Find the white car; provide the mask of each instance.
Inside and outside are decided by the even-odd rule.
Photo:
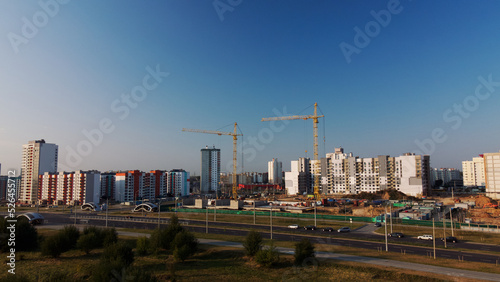
[[[433,236],[431,235],[421,235],[417,237],[417,239],[422,240],[433,240]]]
[[[297,224],[291,224],[293,225],[289,225],[288,228],[293,229],[299,229],[299,225]]]

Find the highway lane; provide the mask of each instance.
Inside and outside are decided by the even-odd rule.
[[[356,234],[356,231],[347,233],[328,232],[328,237],[317,237],[324,231],[318,230],[306,230],[302,229],[292,230],[285,227],[273,226],[273,239],[277,240],[297,242],[306,237],[315,243],[369,249],[374,250],[385,251],[385,242],[361,241],[368,237],[372,238],[383,239],[382,235],[375,234],[368,236],[365,234]],[[240,236],[245,236],[249,230],[239,230],[231,228],[247,229],[251,228],[260,231],[264,238],[270,238],[270,230],[269,226],[243,224],[222,222],[209,222],[209,233],[213,233]],[[440,249],[436,248],[436,257],[495,264],[500,263],[500,255],[488,254],[481,254],[458,251],[451,248],[447,249]],[[108,226],[120,228],[150,229],[154,229],[158,227],[157,218],[151,217],[136,217],[129,219],[124,217],[110,216],[108,220]],[[388,248],[390,252],[428,256],[433,256],[432,241],[424,242],[428,247],[408,245],[399,245],[398,242],[413,242],[414,238],[390,238]],[[75,220],[67,215],[46,213],[44,216],[48,220],[48,224],[73,224]],[[206,232],[205,221],[193,220],[178,220],[190,230],[201,233]],[[88,219],[80,218],[80,216],[91,217],[88,215],[80,215],[77,220],[80,225],[82,221],[91,225],[105,226],[105,216],[98,216],[97,219],[90,218]],[[468,247],[473,250],[480,250],[480,247],[487,247],[496,250],[499,246],[464,243],[458,243],[453,245],[453,248],[464,248]],[[162,224],[166,224],[169,220],[162,218]],[[138,220],[147,220],[151,222],[141,222]],[[448,247],[453,244],[448,243]],[[284,231],[288,233],[279,233]]]

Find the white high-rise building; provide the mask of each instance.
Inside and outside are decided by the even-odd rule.
[[[211,148],[207,147],[201,150],[201,166],[200,187],[201,193],[208,193],[218,191],[220,191],[219,185],[220,181],[220,149],[216,149],[215,147]]]
[[[296,161],[291,161],[291,172],[285,172],[285,188],[288,195],[293,195],[307,193],[312,193],[310,163],[310,158],[300,158]]]
[[[463,186],[486,186],[485,174],[484,161],[482,157],[476,157],[471,161],[462,161],[463,177]]]
[[[21,183],[19,199],[21,202],[26,203],[34,204],[38,201],[39,180],[39,176],[46,172],[50,172],[54,173],[57,172],[58,154],[58,146],[54,144],[45,143],[45,140],[41,140],[29,141],[28,144],[23,145],[23,152],[21,168]]]
[[[277,158],[273,158],[272,161],[268,161],[268,180],[270,184],[277,184],[281,185],[282,183],[282,178],[283,174],[282,169],[282,162],[279,162]]]
[[[485,190],[487,196],[493,199],[500,200],[500,151],[496,153],[486,153],[483,155],[485,168],[486,189]]]

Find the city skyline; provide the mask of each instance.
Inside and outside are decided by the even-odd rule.
[[[422,1],[356,1],[333,3],[322,1],[304,4],[298,1],[277,2],[245,1],[223,13],[210,3],[178,2],[143,2],[94,1],[61,3],[48,0],[30,3],[8,1],[0,3],[0,9],[8,12],[0,21],[0,56],[5,67],[1,70],[0,137],[0,161],[3,171],[21,168],[22,146],[31,140],[44,139],[59,146],[59,171],[91,170],[142,170],[182,168],[199,176],[200,149],[210,145],[221,149],[221,171],[231,172],[232,146],[230,138],[181,132],[181,128],[230,131],[232,123],[237,122],[244,136],[239,139],[238,166],[241,172],[241,157],[243,152],[244,170],[264,172],[269,161],[274,157],[283,162],[283,171],[290,171],[290,161],[306,156],[312,159],[312,121],[260,122],[263,117],[312,113],[312,105],[317,102],[325,119],[320,121],[320,158],[340,147],[360,157],[397,156],[407,152],[429,154],[431,167],[447,167],[461,169],[461,162],[487,152],[498,152],[500,135],[493,122],[500,117],[496,110],[499,100],[500,69],[494,63],[499,56],[500,39],[493,37],[500,20],[494,13],[500,6],[495,1],[467,2],[443,1],[438,3]]]

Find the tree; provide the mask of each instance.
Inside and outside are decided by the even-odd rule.
[[[152,252],[156,253],[159,249],[172,250],[171,246],[171,242],[175,239],[176,235],[184,230],[178,221],[177,215],[173,214],[167,227],[168,228],[160,229],[158,228],[153,231],[150,238],[150,247]]]
[[[58,234],[54,235],[44,239],[41,245],[41,254],[45,256],[50,256],[54,258],[58,258],[64,251],[65,248],[64,245],[66,241]]]
[[[117,242],[118,240],[118,236],[116,231],[115,228],[109,228],[107,229],[101,229],[102,242],[102,246],[104,246],[105,247]]]
[[[141,237],[137,239],[136,247],[136,251],[138,255],[147,255],[150,248],[150,239],[146,237]]]
[[[198,246],[198,241],[189,231],[183,230],[177,234],[172,244],[174,258],[179,261],[184,261],[190,256],[196,253]]]
[[[16,251],[35,251],[38,247],[38,233],[35,227],[29,223],[29,221],[23,217],[20,217],[15,225],[16,243]]]
[[[260,233],[254,230],[251,230],[247,235],[243,244],[244,247],[247,255],[253,258],[262,247],[262,237]]]
[[[131,265],[134,260],[134,255],[131,247],[123,242],[118,242],[106,247],[103,252],[101,258],[102,263],[116,263],[122,267],[127,267]]]
[[[65,245],[65,251],[75,248],[79,237],[80,236],[80,232],[75,226],[71,225],[66,225],[68,226],[64,226],[64,228],[58,232],[63,239],[64,237],[66,241],[64,245]]]
[[[96,234],[94,233],[88,233],[81,236],[80,237],[77,242],[77,247],[83,251],[87,254],[88,254],[94,249],[99,247],[99,239],[98,239]]]
[[[311,243],[309,239],[305,238],[299,242],[295,244],[295,252],[294,256],[296,265],[301,265],[305,259],[310,258],[315,256],[313,243]]]
[[[277,264],[280,260],[279,253],[276,249],[272,242],[268,249],[262,249],[258,251],[255,257],[257,264],[258,262],[261,266],[270,267],[271,267]]]

